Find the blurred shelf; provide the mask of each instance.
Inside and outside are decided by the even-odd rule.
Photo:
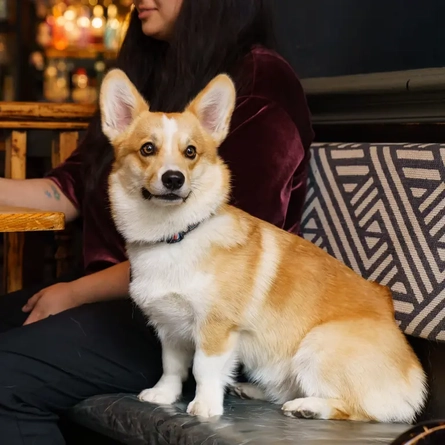
[[[14,25],[8,22],[4,21],[0,21],[0,33],[8,33],[14,31]]]
[[[68,47],[62,50],[51,47],[45,50],[46,57],[50,59],[60,58],[77,59],[96,59],[99,55],[103,55],[107,59],[113,59],[117,57],[117,51],[112,51],[108,50],[102,45],[95,44],[91,44],[84,48],[74,47]]]

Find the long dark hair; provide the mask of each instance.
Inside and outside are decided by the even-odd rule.
[[[222,72],[230,73],[237,84],[239,62],[256,44],[271,48],[275,47],[272,13],[269,0],[184,0],[169,43],[156,40],[143,34],[141,22],[135,9],[132,14],[126,36],[114,66],[122,69],[150,104],[150,109],[154,111],[173,112],[182,111],[188,103],[213,77]],[[101,130],[99,113],[96,114],[89,127],[81,147],[85,149],[86,185],[90,190],[96,186],[98,181],[112,162],[113,152]]]

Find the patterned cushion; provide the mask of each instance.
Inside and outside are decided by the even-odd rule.
[[[433,144],[351,144],[331,143],[327,144],[313,144],[309,187],[302,224],[303,236],[343,262],[367,279],[389,286],[393,292],[397,320],[405,333],[425,338],[445,341],[445,218],[445,145]]]

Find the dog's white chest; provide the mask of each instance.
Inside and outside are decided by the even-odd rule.
[[[133,246],[128,249],[132,273],[132,280],[130,286],[130,294],[133,299],[149,318],[154,325],[168,334],[183,337],[192,337],[195,326],[204,313],[207,290],[211,282],[211,277],[197,270],[196,264],[201,254],[197,251],[187,251],[185,245],[166,246],[162,245],[154,248],[146,248],[139,246]]]

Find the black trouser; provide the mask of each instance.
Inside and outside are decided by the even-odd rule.
[[[147,327],[142,315],[129,300],[92,304],[76,308],[27,326],[22,325],[27,316],[20,308],[39,288],[21,291],[0,297],[0,444],[5,445],[57,445],[65,443],[58,425],[59,416],[80,401],[97,394],[124,392],[136,393],[156,383],[161,373],[161,359],[160,346],[153,332]]]

